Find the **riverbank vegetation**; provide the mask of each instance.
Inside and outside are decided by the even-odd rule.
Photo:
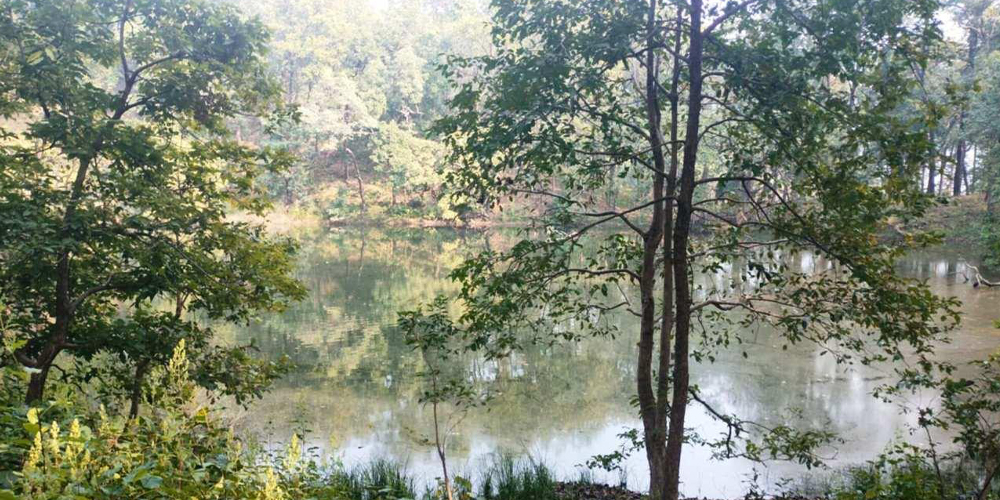
[[[639,492],[558,476],[540,462],[504,455],[469,472],[448,461],[462,420],[486,412],[505,420],[517,404],[547,405],[573,419],[574,404],[559,393],[613,394],[600,403],[637,418],[616,449],[579,460],[587,469],[627,477],[621,463],[633,454],[644,458],[646,495],[653,500],[682,499],[684,450],[703,446],[718,460],[795,462],[808,471],[822,470],[841,439],[824,423],[803,418],[788,394],[756,402],[769,413],[751,417],[714,402],[699,378],[724,357],[752,362],[760,334],[789,357],[808,344],[843,370],[881,369],[873,395],[909,415],[910,438],[815,489],[749,492],[847,500],[996,499],[1000,472],[1000,357],[949,364],[934,355],[961,330],[960,304],[897,272],[901,256],[942,242],[965,245],[988,263],[1000,262],[1000,21],[1000,5],[988,0],[751,0],[735,1],[504,0],[298,1],[148,0],[0,0],[0,498],[439,499],[638,498]],[[333,450],[312,449],[305,427],[275,447],[225,418],[222,408],[253,407],[275,383],[318,352],[289,348],[291,356],[260,356],[258,343],[238,334],[292,307],[325,308],[309,299],[297,264],[347,251],[334,233],[300,253],[315,228],[345,226],[518,226],[509,236],[483,235],[482,251],[469,252],[464,237],[439,243],[431,265],[412,271],[450,280],[414,282],[405,295],[365,306],[389,334],[347,361],[381,376],[387,394],[408,394],[431,418],[407,432],[437,453],[441,480],[419,482],[392,458],[346,468]],[[636,345],[633,365],[577,346],[622,337]],[[389,349],[408,350],[402,382],[377,369]],[[343,260],[364,269],[366,253],[397,253],[397,240],[388,237]],[[272,334],[292,347],[323,343],[322,332],[278,331]],[[579,376],[562,381],[548,369],[523,370],[511,359],[535,357]],[[691,427],[690,408],[698,408],[720,432]],[[545,386],[530,399],[518,392],[530,385]],[[322,283],[310,289],[347,293]]]
[[[431,129],[434,122],[447,115],[453,86],[439,69],[451,57],[479,57],[491,53],[491,12],[487,2],[449,2],[410,0],[386,8],[377,2],[295,2],[293,9],[281,2],[253,2],[246,11],[258,15],[274,33],[267,64],[279,77],[286,101],[299,107],[303,120],[272,135],[258,134],[252,122],[242,126],[243,136],[257,142],[280,145],[296,153],[300,160],[292,169],[270,177],[267,183],[278,202],[311,210],[333,224],[456,225],[525,225],[557,200],[520,197],[502,208],[470,202],[449,192],[446,181],[456,167],[447,157],[445,138]],[[914,86],[896,110],[907,116],[930,112],[935,121],[927,136],[933,152],[913,180],[922,190],[943,200],[959,196],[946,212],[966,213],[973,225],[939,225],[945,235],[976,245],[970,258],[981,258],[993,244],[993,219],[980,203],[963,203],[961,197],[975,198],[992,208],[995,130],[993,115],[997,101],[996,11],[991,1],[967,0],[937,10],[947,35],[926,48],[928,63],[908,68],[907,81]],[[642,196],[642,185],[615,165],[608,168],[606,185],[592,194],[605,209],[626,205]],[[696,175],[700,177],[720,176],[727,172],[714,147],[708,147]],[[460,80],[465,81],[476,72],[463,69]]]

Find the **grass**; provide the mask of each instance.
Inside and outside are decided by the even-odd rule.
[[[417,498],[415,491],[414,480],[407,474],[405,467],[396,462],[384,459],[377,459],[368,463],[360,465],[343,473],[342,477],[336,478],[342,483],[344,496],[352,500],[376,500],[406,498]]]
[[[452,477],[454,500],[644,500],[649,497],[627,489],[626,475],[623,471],[616,484],[608,485],[597,480],[591,470],[583,469],[576,478],[558,478],[557,474],[545,463],[526,456],[503,452],[491,456],[474,469]],[[395,500],[399,499],[444,500],[446,496],[441,485],[430,487],[417,494],[416,481],[409,476],[404,466],[391,460],[377,459],[347,471],[340,469],[327,479],[338,492],[337,500]]]
[[[526,458],[518,458],[506,453],[502,453],[495,456],[492,462],[487,465],[480,478],[480,497],[487,500],[553,500],[557,499],[556,490],[557,482],[551,470],[543,464]]]
[[[262,225],[268,234],[279,236],[298,236],[319,231],[322,227],[322,218],[308,207],[300,206],[294,206],[290,207],[277,204],[263,217],[241,212],[235,212],[229,215],[228,220],[235,222],[243,222]]]
[[[456,498],[472,498],[486,500],[555,500],[562,498],[557,493],[558,482],[553,472],[544,464],[527,458],[501,453],[493,457],[473,478],[479,480],[475,490],[479,494],[473,494],[462,485],[456,484]],[[415,481],[403,464],[387,459],[376,459],[349,469],[339,469],[325,479],[339,494],[338,498],[353,500],[386,500],[409,499],[437,500],[444,497],[442,492],[429,489],[418,495]]]
[[[986,214],[986,204],[981,194],[973,194],[948,199],[946,204],[931,207],[923,218],[911,222],[905,225],[905,230],[918,231],[932,231],[942,234],[945,243],[969,244],[976,245],[981,244],[982,224]]]

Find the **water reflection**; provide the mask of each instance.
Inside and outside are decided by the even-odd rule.
[[[429,482],[438,474],[432,449],[420,443],[431,428],[429,410],[418,404],[420,357],[409,350],[395,326],[397,310],[415,306],[441,292],[455,291],[446,274],[469,253],[509,245],[510,235],[426,229],[391,231],[340,230],[316,235],[303,245],[300,275],[311,291],[309,298],[283,315],[263,320],[248,329],[228,331],[234,341],[255,340],[268,355],[289,355],[301,368],[241,418],[247,428],[282,441],[297,427],[309,428],[311,446],[337,450],[347,465],[379,456],[404,457],[413,471]],[[634,391],[635,330],[632,317],[624,316],[618,339],[595,339],[575,344],[535,348],[494,365],[466,359],[481,379],[493,381],[501,392],[488,411],[472,411],[453,440],[450,453],[459,470],[500,449],[527,452],[545,461],[569,478],[588,457],[616,449],[621,443],[617,435],[626,428],[640,426],[628,402]],[[833,465],[859,462],[876,456],[913,418],[871,397],[871,390],[889,374],[879,370],[841,367],[814,345],[791,346],[787,351],[766,329],[743,333],[745,344],[739,349],[720,352],[714,363],[694,365],[693,381],[718,409],[764,423],[785,423],[836,430],[848,441],[837,450],[829,450]],[[959,362],[984,356],[1000,346],[1000,337],[992,324],[1000,315],[995,306],[1000,290],[974,289],[961,278],[961,255],[941,251],[912,254],[898,264],[901,274],[927,280],[936,293],[958,297],[965,303],[963,325],[954,342],[941,348],[942,358]],[[714,462],[709,450],[693,447],[685,450],[682,492],[694,496],[735,497],[742,493],[753,466],[745,461]],[[697,278],[697,294],[704,297],[733,283],[752,288],[754,279],[726,269]],[[806,273],[829,269],[832,263],[808,254],[778,257],[793,271]],[[708,437],[723,430],[698,408],[689,412],[689,424]],[[764,482],[808,473],[797,466],[777,464],[761,470]],[[645,463],[640,453],[626,463],[631,487],[645,487]],[[802,410],[796,418],[783,410],[789,407]]]

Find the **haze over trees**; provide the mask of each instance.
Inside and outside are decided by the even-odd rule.
[[[407,0],[380,7],[376,2],[272,1],[255,2],[246,8],[274,29],[269,61],[272,72],[279,78],[286,102],[297,106],[302,118],[298,125],[281,129],[270,139],[296,153],[300,160],[289,172],[272,180],[274,193],[288,204],[316,195],[331,217],[370,216],[386,210],[397,216],[414,209],[440,215],[450,210],[441,197],[443,147],[427,133],[430,124],[444,113],[451,87],[437,68],[448,55],[477,53],[489,47],[484,38],[487,10],[482,2],[464,2]]]
[[[320,0],[0,0],[0,402],[0,498],[371,498],[372,491],[398,498],[417,496],[400,471],[380,462],[360,473],[304,456],[301,432],[295,431],[282,456],[235,433],[214,413],[230,400],[246,406],[294,367],[285,359],[260,356],[256,345],[219,338],[307,297],[296,275],[296,249],[311,242],[268,232],[264,223],[300,218],[315,222],[317,234],[332,226],[394,225],[517,226],[510,238],[483,238],[483,250],[455,258],[450,287],[433,286],[391,302],[399,325],[380,330],[394,349],[413,348],[411,391],[433,412],[433,441],[443,480],[427,497],[492,497],[494,487],[474,484],[447,459],[452,422],[488,408],[497,394],[489,378],[469,373],[548,346],[609,337],[634,338],[637,348],[627,370],[639,429],[624,435],[648,465],[648,497],[657,500],[681,499],[685,449],[704,445],[720,459],[783,460],[818,468],[838,437],[823,426],[752,420],[704,398],[692,369],[732,351],[743,356],[761,328],[776,334],[775,350],[810,344],[846,368],[878,366],[892,375],[875,396],[898,402],[916,390],[940,394],[940,404],[913,409],[932,446],[899,450],[905,460],[876,459],[855,490],[825,492],[842,498],[918,498],[905,485],[927,482],[920,498],[995,497],[1000,458],[998,357],[982,360],[967,370],[938,360],[934,350],[960,332],[959,303],[899,274],[898,258],[966,233],[987,263],[1000,261],[1000,5],[990,0],[494,0],[324,1]],[[521,497],[555,498],[555,485],[542,469],[530,469],[519,484]],[[715,436],[690,427],[689,411],[697,406],[725,430]],[[958,452],[938,456],[931,434],[952,430]],[[941,214],[960,211],[970,227],[948,227]],[[608,452],[589,461],[612,468],[623,455]],[[809,268],[789,264],[803,254],[823,263]]]

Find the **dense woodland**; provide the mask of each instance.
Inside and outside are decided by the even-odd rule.
[[[247,9],[268,24],[274,36],[267,62],[280,80],[286,102],[296,105],[302,114],[299,124],[266,137],[250,132],[255,141],[281,145],[296,153],[300,161],[292,170],[268,183],[280,203],[313,205],[333,220],[390,217],[404,218],[451,219],[457,216],[442,187],[449,164],[441,136],[432,132],[432,123],[446,115],[453,86],[440,71],[449,56],[472,57],[491,54],[489,6],[484,2],[408,2],[395,3],[391,8],[375,2],[316,4],[308,2],[256,2]],[[989,1],[949,2],[939,10],[943,36],[929,48],[927,66],[914,66],[907,78],[916,85],[898,113],[934,113],[934,127],[928,138],[934,142],[936,161],[928,162],[918,180],[928,193],[951,197],[976,193],[989,200],[992,125],[990,120],[995,103],[990,96],[996,92],[996,9]],[[639,185],[609,168],[608,193],[601,193],[609,206],[628,197]],[[707,158],[698,174],[703,177],[723,172],[724,166],[717,159]],[[362,207],[364,188],[368,187],[368,206]]]
[[[356,1],[288,0],[0,0],[0,394],[0,498],[248,498],[261,499],[538,498],[682,498],[684,450],[706,446],[718,460],[785,461],[820,470],[841,438],[819,423],[751,419],[714,404],[702,392],[691,366],[710,365],[725,352],[749,359],[745,346],[762,327],[776,334],[775,350],[812,345],[847,370],[876,367],[891,375],[870,395],[916,416],[911,433],[927,436],[921,444],[903,440],[810,496],[841,499],[1000,499],[1000,358],[948,363],[934,355],[939,347],[962,339],[960,303],[897,271],[901,256],[938,245],[961,245],[971,263],[963,268],[969,287],[994,288],[989,265],[1000,262],[1000,5],[992,0],[442,0]],[[448,287],[425,290],[428,299],[392,305],[398,323],[384,334],[420,356],[409,368],[419,404],[432,416],[426,446],[434,449],[442,471],[435,484],[418,486],[390,459],[352,468],[304,447],[299,433],[278,447],[227,420],[223,408],[253,408],[279,377],[300,375],[292,359],[261,356],[258,347],[219,333],[249,328],[309,298],[296,272],[304,240],[279,226],[305,221],[319,231],[333,227],[449,225],[484,229],[484,250],[455,256]],[[634,366],[607,369],[634,388],[624,405],[637,422],[618,448],[584,460],[592,470],[616,471],[630,454],[644,456],[648,487],[642,492],[556,477],[538,462],[503,457],[474,477],[448,461],[458,422],[507,403],[495,377],[473,376],[545,347],[624,337],[636,343]],[[718,436],[691,427],[688,411],[695,406],[725,430]],[[794,259],[807,253],[825,264],[806,269]],[[493,239],[490,229],[511,225],[516,236]],[[936,395],[922,407],[911,395]]]

